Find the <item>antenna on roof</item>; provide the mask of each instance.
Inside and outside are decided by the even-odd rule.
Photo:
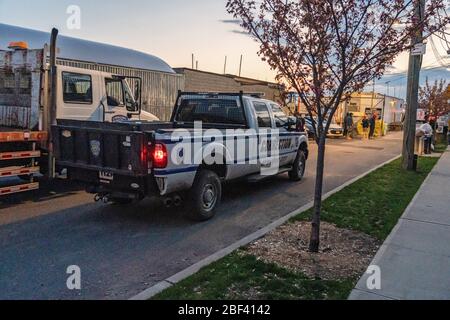
[[[243,59],[243,55],[242,54],[240,58],[239,73],[239,78],[241,76],[242,66]]]
[[[227,60],[227,56],[225,56],[224,69],[224,74],[226,74]]]

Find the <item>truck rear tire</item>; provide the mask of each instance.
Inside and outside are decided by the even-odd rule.
[[[189,199],[187,216],[191,219],[197,221],[205,221],[213,218],[220,203],[222,194],[222,187],[221,182],[218,176],[215,172],[208,170],[201,170],[197,175],[191,190],[188,196]]]
[[[293,164],[293,168],[289,173],[289,177],[291,181],[295,181],[296,182],[301,181],[304,175],[306,166],[306,156],[304,151],[303,150],[299,150],[297,154],[297,156]]]

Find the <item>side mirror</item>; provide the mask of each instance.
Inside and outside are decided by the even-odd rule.
[[[295,128],[297,124],[297,118],[292,116],[289,116],[288,119],[287,124],[286,124],[288,128],[288,129],[292,129],[293,126]]]
[[[292,116],[289,116],[286,121],[283,125],[287,130],[294,130],[296,128],[297,124],[297,118]]]

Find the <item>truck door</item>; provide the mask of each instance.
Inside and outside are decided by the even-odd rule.
[[[278,165],[272,161],[273,144],[277,145],[278,141],[278,137],[274,136],[272,138],[273,130],[274,126],[273,119],[269,110],[269,107],[266,103],[258,101],[253,101],[253,106],[256,114],[258,125],[258,137],[259,159],[260,168],[263,175],[267,168],[267,170],[276,168],[278,171]],[[277,173],[275,172],[271,173],[266,174],[268,175],[272,175]]]
[[[64,119],[98,121],[100,120],[100,114],[98,104],[101,99],[98,88],[99,82],[98,74],[91,73],[87,70],[77,69],[59,66],[58,81],[58,87],[62,90],[58,90],[57,113],[57,119]]]
[[[296,154],[298,150],[299,145],[298,141],[299,137],[298,133],[289,131],[287,126],[289,119],[280,106],[274,103],[270,105],[271,107],[274,118],[276,128],[279,130],[279,145],[280,163],[280,167],[288,164],[295,160]]]

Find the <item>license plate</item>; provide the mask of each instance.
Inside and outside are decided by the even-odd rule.
[[[114,174],[112,172],[106,171],[101,171],[100,170],[99,175],[100,182],[105,183],[109,183],[114,180]]]

